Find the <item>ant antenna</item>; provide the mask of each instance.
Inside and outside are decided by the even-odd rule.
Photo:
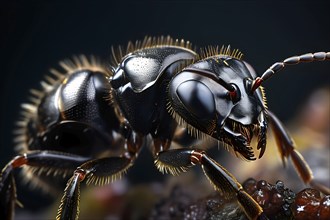
[[[290,65],[294,65],[298,64],[302,62],[308,62],[319,61],[330,60],[330,52],[318,52],[314,53],[308,53],[303,55],[290,57],[281,62],[277,62],[274,64],[263,73],[261,77],[257,77],[252,83],[251,92],[252,93],[264,82],[274,75],[276,73],[283,69],[285,66]]]

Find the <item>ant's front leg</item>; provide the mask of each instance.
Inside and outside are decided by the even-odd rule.
[[[13,174],[13,170],[20,167],[27,166],[36,168],[44,172],[58,174],[65,174],[74,170],[72,168],[77,166],[82,163],[88,160],[89,158],[79,156],[70,154],[65,154],[60,152],[52,151],[31,151],[33,152],[26,153],[22,155],[17,156],[8,163],[3,169],[0,174],[0,219],[13,219],[14,213],[15,203],[18,203],[16,196],[16,189],[15,182]]]
[[[177,175],[181,172],[185,172],[188,168],[197,164],[201,165],[202,168],[205,174],[215,188],[229,198],[232,197],[236,197],[239,203],[242,207],[247,216],[251,219],[268,219],[265,215],[262,208],[259,205],[243,188],[236,178],[223,167],[214,160],[207,155],[204,151],[196,149],[190,149],[185,148],[181,149],[177,149],[159,152],[157,156],[155,162],[156,167],[162,172],[169,173],[173,175]]]
[[[57,214],[56,219],[59,220],[71,220],[78,219],[79,213],[79,205],[80,187],[80,183],[84,181],[88,184],[102,185],[111,183],[122,176],[128,169],[132,165],[134,161],[137,157],[143,143],[143,139],[142,136],[132,132],[129,139],[126,139],[126,144],[125,148],[126,152],[120,156],[115,157],[111,157],[96,159],[88,161],[79,166],[74,172],[73,176],[69,180],[65,189]]]
[[[287,158],[291,157],[294,166],[298,174],[305,184],[308,184],[322,192],[327,195],[330,195],[330,190],[328,187],[321,184],[315,181],[313,175],[312,171],[307,163],[303,157],[295,148],[295,144],[291,137],[288,133],[285,128],[281,122],[272,112],[268,111],[267,114],[270,121],[270,124],[274,133],[275,139],[277,143],[281,156],[282,161],[284,166]]]

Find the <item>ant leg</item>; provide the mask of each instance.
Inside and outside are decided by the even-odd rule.
[[[88,160],[89,158],[79,156],[70,154],[65,154],[60,152],[52,151],[32,151],[32,152],[17,156],[8,163],[2,170],[0,174],[0,219],[13,219],[14,213],[15,203],[19,203],[17,200],[15,180],[14,181],[13,170],[19,168],[25,165],[38,169],[44,172],[49,173],[53,172],[54,174],[61,173],[65,174],[73,171],[72,167],[75,167],[84,162]]]
[[[79,209],[80,183],[85,180],[87,184],[93,183],[96,185],[101,185],[108,184],[114,181],[122,176],[132,164],[134,159],[133,157],[127,158],[129,157],[113,157],[97,159],[88,161],[77,168],[74,172],[73,176],[68,180],[57,214],[56,219],[78,219]]]
[[[122,176],[133,164],[133,163],[137,157],[143,143],[142,137],[138,135],[134,132],[132,132],[132,138],[128,139],[125,146],[126,152],[120,156],[115,157],[111,157],[96,159],[88,161],[76,168],[72,177],[68,181],[57,213],[56,220],[67,220],[78,219],[79,213],[80,187],[80,183],[85,180],[87,185],[92,183],[96,185],[101,185],[108,184],[114,181]]]
[[[11,164],[9,162],[2,171],[0,175],[0,219],[13,219],[14,215],[14,211],[16,200],[17,202],[16,193],[16,189],[15,180],[12,172],[13,168]]]
[[[204,151],[195,149],[190,149],[185,148],[181,149],[177,149],[159,152],[157,156],[155,162],[156,167],[163,173],[170,173],[173,175],[177,175],[181,172],[185,172],[188,168],[193,166],[197,164],[201,165],[202,168],[205,174],[217,191],[222,192],[224,196],[229,197],[236,197],[239,203],[243,208],[244,211],[249,218],[250,219],[268,219],[263,212],[263,210],[255,200],[247,193],[246,193],[241,185],[232,174],[214,160],[207,155]]]
[[[268,111],[267,114],[271,124],[274,134],[281,156],[284,167],[286,160],[290,155],[295,168],[298,174],[304,183],[308,184],[324,193],[324,194],[329,195],[330,193],[330,189],[323,185],[314,181],[313,174],[309,166],[303,157],[295,148],[295,144],[290,136],[281,122],[272,112]]]

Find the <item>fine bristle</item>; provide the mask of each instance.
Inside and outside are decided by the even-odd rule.
[[[68,170],[58,169],[51,167],[27,167],[26,170],[28,172],[38,176],[43,175],[41,174],[48,176],[52,175],[53,176],[62,176],[60,177],[65,178],[69,175],[72,174],[73,170]]]
[[[166,174],[170,174],[174,176],[178,176],[181,172],[186,172],[189,168],[189,166],[187,167],[182,166],[178,167],[171,166],[167,164],[166,164],[161,161],[157,159],[156,159],[154,163],[156,167],[161,173]]]
[[[112,183],[113,182],[122,178],[122,176],[126,174],[128,169],[130,168],[132,164],[131,164],[124,169],[112,175],[108,176],[97,176],[92,174],[86,181],[87,186],[88,185],[93,184],[97,186],[101,186]]]
[[[205,140],[213,137],[209,136],[212,134],[207,134],[201,131],[188,123],[177,113],[175,111],[171,105],[172,104],[168,101],[166,106],[167,110],[169,113],[175,120],[180,126],[187,128],[188,134],[192,135],[191,136],[196,138],[199,139]]]
[[[37,170],[27,166],[23,166],[22,169],[24,169],[20,173],[21,178],[23,183],[29,187],[33,190],[36,189],[40,190],[44,193],[46,194],[50,194],[53,196],[57,196],[61,191],[53,187],[48,184],[41,178],[36,174]]]
[[[261,92],[264,106],[266,109],[268,108],[267,103],[266,93],[264,88],[265,87],[261,86],[259,87]]]
[[[63,75],[63,78],[77,71],[86,69],[89,70],[96,72],[100,72],[108,76],[110,76],[113,74],[111,70],[104,65],[106,64],[101,63],[101,61],[94,56],[90,56],[90,58],[88,58],[84,55],[81,55],[77,56],[73,56],[72,61],[71,59],[67,59],[59,62],[60,66],[66,71],[63,73],[59,72],[55,70],[51,69],[51,73],[58,76]]]
[[[117,66],[121,61],[124,56],[135,51],[137,51],[143,49],[154,47],[162,47],[166,46],[181,47],[191,50],[192,50],[192,44],[188,41],[183,40],[175,39],[169,36],[164,36],[156,37],[147,36],[141,41],[138,40],[134,43],[130,41],[125,48],[121,46],[117,47],[116,50],[113,46],[111,49],[111,63],[113,66]]]
[[[226,48],[224,45],[220,48],[219,46],[209,46],[201,49],[199,55],[199,59],[201,60],[215,56],[220,56],[218,55],[226,56],[240,60],[242,59],[243,55],[243,54],[240,50],[236,49],[231,50],[230,46],[229,44]]]

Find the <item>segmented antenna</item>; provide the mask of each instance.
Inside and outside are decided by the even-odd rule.
[[[251,90],[252,94],[262,83],[270,78],[276,73],[283,69],[286,66],[291,65],[295,65],[304,62],[322,61],[326,60],[330,60],[330,52],[317,52],[315,53],[308,53],[303,55],[290,57],[281,62],[277,62],[274,64],[263,73],[261,77],[258,77],[253,81]]]

